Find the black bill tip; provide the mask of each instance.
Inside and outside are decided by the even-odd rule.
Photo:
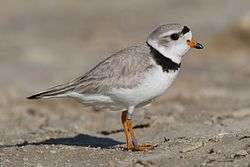
[[[205,47],[202,45],[203,44],[197,43],[195,47],[197,49],[203,49]]]

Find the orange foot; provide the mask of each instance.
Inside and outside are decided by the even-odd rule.
[[[145,144],[141,144],[136,146],[131,150],[134,151],[143,151],[141,152],[148,151],[153,149],[158,145]]]
[[[127,111],[124,111],[122,114],[121,118],[124,129],[125,136],[126,140],[127,147],[125,148],[126,150],[137,151],[144,151],[142,152],[154,149],[157,145],[145,144],[138,144],[137,140],[136,140],[132,126],[132,122],[131,120],[127,118]]]

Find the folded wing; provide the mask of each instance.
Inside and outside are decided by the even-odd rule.
[[[96,66],[84,75],[75,79],[72,81],[65,84],[59,85],[42,92],[29,97],[27,98],[30,99],[48,98],[55,97],[61,97],[65,96],[69,92],[86,93],[90,94],[95,93],[104,94],[108,92],[112,88],[131,88],[137,85],[144,76],[143,75],[146,70],[151,70],[152,66],[147,46],[143,45],[139,45],[137,46],[133,46],[122,50],[112,55],[106,59],[101,62]]]

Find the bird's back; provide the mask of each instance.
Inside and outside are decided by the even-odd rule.
[[[51,88],[47,90],[29,97],[29,99],[49,98],[58,97],[63,97],[69,94],[69,92],[74,92],[82,94],[105,94],[112,88],[131,88],[136,86],[144,76],[143,74],[148,70],[152,69],[152,64],[151,60],[150,49],[146,44],[140,44],[131,46],[121,50],[113,54],[107,58],[102,61],[89,71],[83,75],[69,82]]]

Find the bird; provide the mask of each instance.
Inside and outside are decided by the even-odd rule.
[[[177,77],[180,71],[182,61],[185,54],[192,48],[201,49],[205,47],[200,43],[196,42],[189,27],[176,23],[169,24],[164,24],[157,27],[149,34],[145,42],[132,45],[115,53],[103,60],[90,70],[81,76],[68,82],[56,86],[26,98],[31,99],[65,98],[72,98],[84,104],[94,106],[100,104],[108,106],[118,106],[122,108],[121,113],[121,121],[124,129],[126,144],[126,150],[139,151],[146,151],[154,148],[154,145],[150,144],[139,144],[134,134],[132,120],[134,111],[138,108],[150,103],[159,96],[163,95]]]

